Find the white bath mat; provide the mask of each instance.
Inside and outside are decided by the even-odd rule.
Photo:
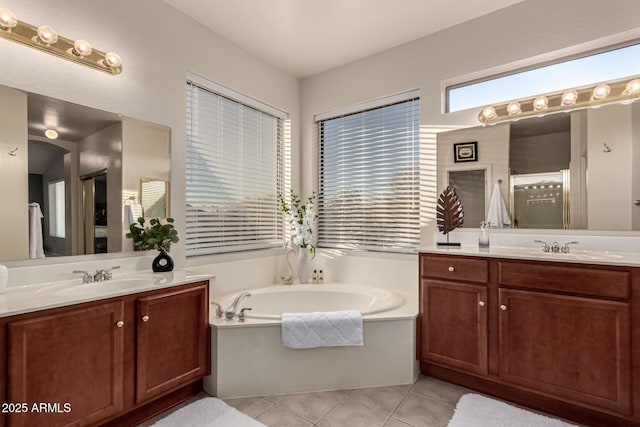
[[[564,422],[560,420],[531,412],[499,401],[475,394],[466,394],[461,397],[456,406],[454,414],[452,418],[449,422],[448,427],[576,427],[575,425]]]
[[[208,397],[196,401],[177,410],[166,417],[151,425],[153,427],[255,427],[266,427],[265,425],[246,415],[216,398]]]

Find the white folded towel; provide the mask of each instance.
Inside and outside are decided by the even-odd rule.
[[[510,216],[502,196],[499,183],[497,181],[494,186],[490,201],[489,207],[486,220],[489,225],[498,228],[508,228],[511,224]]]
[[[129,224],[132,224],[137,222],[138,218],[143,216],[143,209],[141,205],[137,204],[133,204],[129,205],[126,205]]]
[[[285,347],[295,349],[334,346],[363,346],[363,325],[361,312],[355,310],[348,310],[344,311],[301,313],[283,313],[282,318],[282,340]]]

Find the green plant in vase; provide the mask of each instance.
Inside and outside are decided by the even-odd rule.
[[[159,218],[151,218],[149,221],[149,226],[145,226],[146,219],[140,216],[137,221],[131,224],[129,228],[130,232],[126,234],[126,238],[132,238],[134,247],[140,250],[148,250],[155,249],[161,252],[154,260],[152,264],[152,268],[154,272],[161,272],[172,271],[174,266],[173,260],[168,254],[171,244],[179,241],[178,233],[173,224],[173,218],[166,218],[166,222],[161,222]]]

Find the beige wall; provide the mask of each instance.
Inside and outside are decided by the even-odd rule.
[[[631,190],[632,186],[632,171],[631,166],[633,159],[631,107],[623,105],[613,105],[606,108],[592,109],[588,110],[588,165],[587,174],[588,188],[587,215],[589,230],[631,230],[632,220]],[[605,152],[603,143],[611,148],[610,152]]]
[[[2,238],[3,244],[0,244],[0,260],[14,260],[25,259],[29,257],[28,210],[28,155],[27,128],[27,95],[16,90],[0,87],[0,193],[2,197],[2,209],[0,209],[0,222],[3,226]],[[17,147],[14,157],[8,154]]]

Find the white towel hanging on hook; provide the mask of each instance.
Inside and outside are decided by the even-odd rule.
[[[498,228],[508,228],[511,224],[510,216],[500,190],[499,180],[494,186],[489,205],[486,221],[490,226]]]

